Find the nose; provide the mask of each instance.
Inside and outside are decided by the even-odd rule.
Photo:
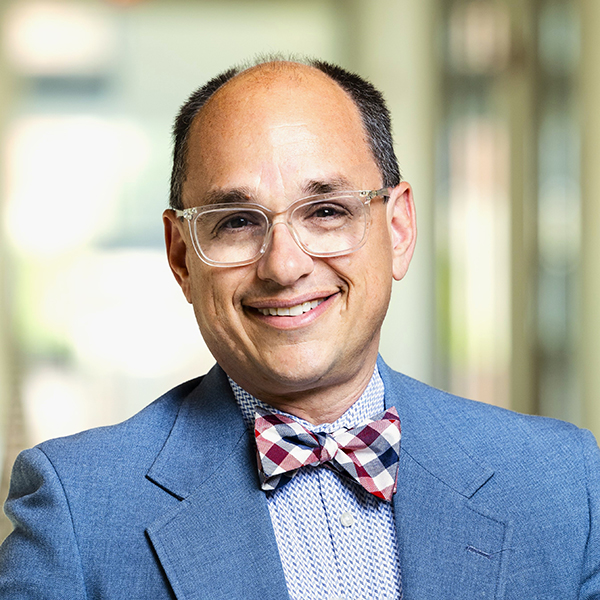
[[[314,265],[313,258],[304,252],[298,245],[293,237],[291,232],[285,223],[276,223],[273,227],[268,248],[257,264],[257,274],[260,279],[275,282],[282,286],[290,286],[302,277],[312,272]]]

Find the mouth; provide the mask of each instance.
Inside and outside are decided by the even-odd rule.
[[[270,301],[269,300],[251,301],[245,304],[244,308],[258,315],[265,317],[299,317],[313,312],[318,313],[328,305],[338,293],[334,293],[316,297],[311,293],[311,297],[297,298],[294,305],[294,299],[284,300],[274,299]]]
[[[260,313],[266,316],[299,316],[314,309],[322,303],[326,298],[305,302],[293,306],[285,307],[271,307],[257,308],[256,310]]]
[[[321,295],[317,297],[313,294],[287,300],[271,299],[257,300],[245,305],[245,309],[263,326],[271,327],[281,331],[288,331],[305,328],[319,321],[322,316],[329,311],[340,295],[340,291],[327,295]]]

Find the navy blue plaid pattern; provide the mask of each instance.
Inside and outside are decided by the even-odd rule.
[[[265,493],[291,600],[332,600],[336,598],[347,600],[397,600],[402,598],[399,557],[392,504],[378,499],[352,480],[322,466],[300,468],[295,476],[285,487]],[[342,428],[351,429],[363,423],[372,415],[384,411],[384,392],[383,383],[376,369],[367,388],[359,400],[334,423],[315,426],[299,418],[287,415],[313,433],[332,433]],[[230,380],[237,401],[248,429],[253,429],[255,408],[259,407],[277,414],[285,414],[254,398]]]
[[[390,501],[396,490],[400,444],[400,423],[396,409],[392,407],[360,426],[331,433],[313,433],[289,417],[272,413],[257,407],[255,413],[255,435],[258,454],[259,475],[262,489],[266,491],[277,489],[288,483],[300,467],[323,465],[351,477],[376,497]]]

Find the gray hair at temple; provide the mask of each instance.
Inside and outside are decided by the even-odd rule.
[[[183,210],[182,191],[187,169],[187,144],[190,127],[195,117],[215,92],[235,76],[250,68],[262,64],[282,62],[295,62],[316,68],[328,76],[345,90],[358,108],[368,137],[368,141],[375,161],[381,173],[384,187],[394,187],[400,183],[401,176],[393,145],[390,113],[386,105],[382,94],[372,84],[361,77],[336,65],[315,59],[289,60],[277,57],[259,60],[252,64],[233,67],[216,76],[194,92],[182,106],[176,118],[173,129],[174,143],[170,193],[170,208]]]

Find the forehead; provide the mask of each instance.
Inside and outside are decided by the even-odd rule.
[[[352,179],[351,175],[356,175],[358,186],[365,179],[379,178],[358,108],[343,89],[326,75],[311,67],[296,65],[292,67],[258,68],[240,74],[217,91],[193,122],[188,140],[186,181],[183,192],[184,200],[201,197],[211,191],[228,187],[267,188],[273,191],[295,193],[294,186],[302,180]]]

